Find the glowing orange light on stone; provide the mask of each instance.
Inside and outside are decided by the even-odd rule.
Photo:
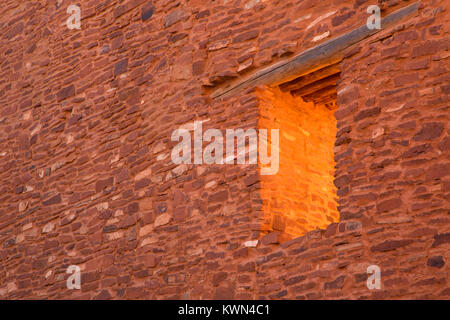
[[[304,102],[301,97],[294,97],[288,92],[284,93],[279,88],[260,90],[259,94],[261,99],[259,129],[279,129],[279,155],[280,161],[279,170],[276,175],[261,175],[261,195],[263,200],[264,218],[261,232],[278,231],[282,233],[282,239],[286,240],[303,235],[307,232],[318,228],[325,229],[330,223],[338,221],[336,186],[333,184],[335,167],[334,154],[334,146],[337,130],[334,113],[323,105]]]

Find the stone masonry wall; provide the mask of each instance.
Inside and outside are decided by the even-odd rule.
[[[4,1],[0,5],[0,299],[46,298],[55,299],[217,299],[412,298],[449,298],[448,270],[450,233],[449,202],[450,179],[448,105],[449,85],[449,2],[444,0],[423,1],[418,15],[372,37],[347,51],[341,66],[343,75],[338,87],[337,136],[335,147],[336,177],[340,222],[279,245],[278,233],[260,234],[264,213],[258,165],[174,165],[170,159],[172,131],[181,127],[192,128],[193,121],[203,121],[204,129],[257,128],[260,115],[260,99],[252,89],[225,100],[212,101],[208,95],[221,84],[278,61],[366,23],[368,5],[377,1],[248,0],[78,1],[82,13],[81,30],[69,30],[66,25],[68,0]],[[368,290],[366,268],[372,263],[381,267],[382,290]],[[81,290],[66,289],[66,268],[77,264],[82,271]],[[385,15],[413,1],[379,1]]]
[[[268,231],[279,231],[282,238],[292,239],[315,229],[324,229],[333,222],[339,222],[339,214],[337,210],[337,201],[336,188],[334,184],[334,145],[337,131],[335,113],[322,104],[307,103],[300,97],[295,98],[288,92],[284,93],[277,89],[270,89],[262,92],[260,96],[261,106],[259,127],[268,129],[275,128],[280,130],[279,137],[279,169],[277,175],[261,175],[261,197],[264,202],[265,222],[261,230]]]

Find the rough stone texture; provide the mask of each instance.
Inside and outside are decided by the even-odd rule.
[[[334,178],[334,145],[337,133],[335,113],[322,105],[316,105],[312,102],[307,103],[303,101],[301,97],[293,98],[290,93],[272,89],[263,91],[260,96],[261,106],[259,127],[267,130],[271,142],[273,138],[270,133],[271,129],[279,129],[279,169],[276,175],[261,175],[261,197],[264,203],[264,210],[265,216],[262,230],[276,230],[283,233],[283,238],[291,238],[302,235],[317,228],[325,229],[331,222],[338,222],[339,218],[336,199],[336,188],[333,182]],[[269,143],[268,151],[272,150]]]
[[[340,222],[281,244],[273,238],[258,242],[264,213],[257,165],[173,165],[169,153],[176,143],[169,140],[173,131],[181,126],[192,127],[193,120],[204,120],[204,129],[256,128],[260,116],[258,95],[252,89],[223,101],[210,101],[208,93],[215,86],[365,24],[367,17],[365,0],[332,1],[292,0],[250,1],[141,1],[79,1],[83,17],[81,30],[69,30],[64,24],[68,2],[3,0],[0,4],[0,239],[0,298],[155,299],[210,299],[331,299],[335,298],[368,299],[449,299],[448,269],[450,240],[449,73],[449,2],[444,0],[423,1],[419,14],[364,41],[345,53],[338,93],[337,130],[341,133],[335,144],[336,175]],[[66,290],[67,266],[74,264],[82,269],[82,290]],[[379,265],[382,271],[382,290],[367,290],[367,268],[370,264]],[[413,1],[385,1],[385,13]],[[329,36],[314,43],[313,39],[329,32]],[[138,176],[149,167],[151,175]]]

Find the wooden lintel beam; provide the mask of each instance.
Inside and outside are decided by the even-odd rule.
[[[227,84],[227,85],[219,88],[210,95],[214,99],[225,98],[234,94],[239,91],[260,85],[278,85],[283,82],[290,81],[298,77],[336,63],[341,60],[343,51],[353,45],[389,27],[403,19],[418,12],[420,0],[388,15],[382,19],[381,29],[370,30],[365,24],[360,27],[338,37],[327,41],[315,47],[309,49],[287,60],[279,62],[273,65],[257,71],[244,78],[240,78]]]
[[[324,88],[332,86],[336,87],[337,83],[338,82],[340,78],[340,74],[335,74],[328,77],[315,82],[308,85],[291,91],[293,95],[299,96],[303,96],[312,94]]]
[[[280,89],[284,92],[296,90],[304,87],[311,84],[328,77],[332,75],[340,73],[340,69],[339,65],[333,65],[328,67],[324,68],[312,73],[310,73],[302,77],[297,78],[291,81],[284,83],[280,84]]]
[[[304,96],[301,97],[303,97],[305,101],[319,101],[325,98],[333,97],[336,96],[337,98],[336,86],[331,86],[325,87],[312,94]]]

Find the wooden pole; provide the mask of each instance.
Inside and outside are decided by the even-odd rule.
[[[257,71],[245,77],[232,82],[225,86],[219,88],[210,95],[214,99],[225,98],[235,94],[239,91],[260,85],[276,85],[296,78],[325,67],[339,62],[342,58],[342,52],[351,46],[393,25],[402,19],[418,12],[420,1],[418,1],[394,12],[382,19],[381,29],[370,29],[365,25],[307,50],[286,61],[282,61],[263,69]]]

